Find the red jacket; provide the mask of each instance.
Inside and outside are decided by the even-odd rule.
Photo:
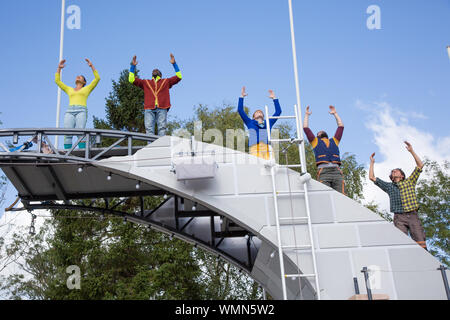
[[[136,77],[133,84],[138,87],[144,90],[144,109],[149,109],[153,110],[157,107],[161,109],[169,109],[171,106],[169,89],[174,85],[178,83],[181,79],[176,76],[169,78],[160,79],[155,83],[154,79],[149,80],[147,79],[140,79]]]

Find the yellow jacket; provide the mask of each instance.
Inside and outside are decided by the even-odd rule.
[[[100,80],[100,77],[96,69],[94,72],[95,79],[88,85],[77,91],[73,88],[66,85],[61,81],[60,77],[60,73],[55,73],[55,82],[69,97],[69,105],[72,106],[74,105],[87,106],[87,99],[92,91],[97,85]]]

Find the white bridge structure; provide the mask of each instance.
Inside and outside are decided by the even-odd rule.
[[[238,151],[215,145],[172,136],[158,137],[117,131],[95,130],[35,129],[0,129],[0,166],[17,190],[26,210],[63,208],[118,215],[130,221],[147,225],[200,247],[235,265],[254,279],[275,299],[283,298],[271,173],[273,163]],[[439,270],[440,262],[390,223],[355,201],[314,180],[291,169],[278,167],[275,174],[282,245],[286,248],[301,248],[303,243],[305,249],[286,250],[284,254],[285,274],[314,274],[311,250],[307,248],[310,238],[308,224],[298,217],[305,217],[305,182],[307,186],[318,281],[321,299],[348,299],[355,295],[355,277],[362,295],[366,293],[366,283],[362,269],[368,267],[370,293],[387,295],[391,299],[447,299],[443,276],[449,272]],[[306,276],[289,278],[285,280],[288,299],[318,299],[315,281]],[[91,141],[86,150],[56,150],[48,136],[69,134],[85,137]],[[129,197],[139,197],[141,205],[133,213],[117,211],[118,205],[109,203],[111,198],[119,198],[123,201]],[[19,145],[19,139],[26,135],[37,143],[37,150],[26,149],[13,151],[6,144],[6,140]],[[156,209],[145,208],[145,196],[164,195],[164,200]],[[77,205],[72,199],[104,199],[102,206]],[[99,146],[107,138],[113,141],[109,147]],[[136,139],[150,144],[137,148]]]

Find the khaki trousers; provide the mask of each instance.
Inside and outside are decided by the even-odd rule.
[[[422,248],[427,249],[426,242],[426,238],[424,229],[418,215],[417,211],[414,211],[406,213],[394,213],[394,225],[403,232],[408,235],[408,233],[410,234],[412,239],[418,243]]]

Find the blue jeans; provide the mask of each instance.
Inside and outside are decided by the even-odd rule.
[[[144,111],[144,122],[147,135],[148,134],[154,135],[155,133],[155,121],[158,128],[158,136],[162,136],[166,135],[167,117],[168,109],[161,109],[157,108],[153,110],[148,109]]]
[[[79,129],[83,129],[86,127],[87,117],[87,107],[78,105],[74,105],[68,107],[64,117],[64,128],[69,129],[75,128]],[[64,136],[64,145],[72,145],[72,136]]]

